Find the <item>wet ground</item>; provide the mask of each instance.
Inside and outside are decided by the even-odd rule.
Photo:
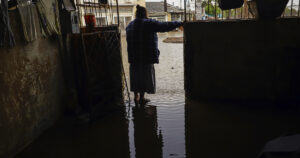
[[[168,33],[163,33],[159,35],[159,48],[161,53],[160,58],[160,63],[155,65],[156,73],[157,88],[156,94],[152,95],[145,95],[152,101],[145,107],[145,111],[157,111],[150,116],[155,118],[157,126],[153,132],[156,132],[161,139],[162,142],[156,142],[156,144],[161,144],[161,157],[172,157],[177,158],[185,157],[185,138],[184,123],[185,125],[184,110],[185,98],[184,93],[183,60],[183,43],[165,43],[162,41],[169,37],[183,37],[183,32],[172,32]],[[130,137],[132,138],[130,142],[131,157],[135,157],[135,148],[139,148],[136,144],[134,147],[134,141],[133,135],[137,132],[141,132],[141,137],[146,137],[146,135],[143,135],[143,131],[135,131],[136,127],[134,120],[140,118],[136,118],[134,116],[129,118],[130,122]],[[122,48],[126,48],[126,42],[123,42]],[[124,58],[124,63],[127,63],[126,54]],[[129,65],[125,65],[126,69],[128,70],[128,66]],[[126,74],[130,74],[127,70]],[[137,157],[139,157],[139,153],[137,153]],[[145,123],[143,127],[147,126]],[[127,52],[124,49],[123,52]]]
[[[157,81],[157,93],[153,95],[146,95],[152,101],[144,108],[135,107],[132,103],[123,111],[113,113],[104,118],[88,124],[79,124],[71,118],[66,118],[60,121],[53,127],[47,131],[20,154],[16,157],[23,158],[64,158],[68,157],[77,158],[104,157],[129,158],[181,158],[185,157],[192,158],[255,158],[261,150],[266,142],[276,137],[292,133],[300,132],[299,110],[292,108],[274,107],[270,105],[254,103],[226,103],[198,102],[186,100],[184,93],[183,70],[183,44],[162,43],[166,37],[180,37],[183,33],[170,33],[159,35],[159,47],[161,51],[160,64],[155,65]],[[126,44],[123,39],[122,43],[124,51],[126,51]],[[126,73],[128,75],[128,64],[125,65]],[[124,56],[125,63],[127,61],[126,56]]]

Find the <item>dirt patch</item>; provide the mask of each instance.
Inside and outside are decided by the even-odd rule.
[[[183,37],[169,37],[165,39],[164,38],[163,42],[168,43],[183,43]]]

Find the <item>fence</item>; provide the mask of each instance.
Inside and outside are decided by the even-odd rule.
[[[87,112],[92,120],[98,117],[106,114],[113,110],[122,108],[123,104],[124,96],[123,94],[124,88],[122,64],[121,47],[119,25],[119,13],[118,0],[116,0],[116,3],[112,4],[112,0],[76,0],[76,12],[79,18],[80,34],[72,34],[70,37],[70,50],[72,53],[72,57],[75,75],[75,80],[79,104],[84,112]]]
[[[190,9],[187,9],[190,4],[194,2],[191,2],[190,0],[186,0],[184,6],[185,8],[185,18],[187,21],[196,20],[218,20],[239,19],[251,19],[256,18],[257,10],[256,5],[254,0],[245,0],[243,6],[239,8],[227,10],[222,10],[219,6],[218,0],[195,0],[194,3],[195,7],[195,11],[191,11]],[[285,9],[281,16],[281,18],[290,17],[300,17],[300,1],[298,0],[289,0]],[[187,16],[186,14],[193,12],[194,12],[194,17],[192,18]],[[198,17],[201,16],[200,18]]]
[[[288,16],[295,16],[299,17],[300,15],[300,1],[298,0],[290,0],[287,6],[283,15],[283,17]]]
[[[90,114],[91,119],[104,115],[113,110],[120,108],[123,104],[123,95],[124,87],[122,75],[122,61],[121,52],[120,35],[117,26],[110,26],[112,27],[107,27],[103,30],[96,32],[78,34],[71,37],[71,50],[73,57],[76,84],[78,95],[78,101],[84,111]]]

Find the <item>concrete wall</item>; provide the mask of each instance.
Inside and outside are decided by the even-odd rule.
[[[185,29],[185,87],[188,97],[195,99],[219,99],[223,100],[232,99],[246,100],[250,99],[275,100],[281,99],[290,101],[300,98],[300,83],[299,85],[300,73],[299,69],[300,61],[300,46],[299,42],[300,34],[300,19],[279,19],[271,21],[257,21],[253,20],[231,21],[205,22],[191,22],[186,24]]]
[[[17,46],[12,49],[8,49],[0,48],[0,157],[10,157],[29,143],[56,120],[60,113],[60,101],[62,92],[63,92],[61,68],[59,58],[59,47],[57,39],[52,40],[41,37],[40,31],[37,18],[36,20],[36,24],[39,35],[38,39],[30,43],[25,43],[25,42],[19,17],[16,11],[15,11],[10,14],[10,17],[13,31],[16,39]]]

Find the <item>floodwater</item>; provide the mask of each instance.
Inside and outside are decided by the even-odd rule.
[[[97,158],[101,157],[110,158],[169,158],[181,158],[185,157],[185,127],[184,104],[185,104],[183,76],[183,44],[176,44],[164,43],[161,41],[170,36],[183,37],[183,32],[159,34],[159,46],[161,53],[160,60],[160,64],[156,65],[157,93],[153,95],[146,95],[151,101],[148,105],[143,108],[135,107],[132,101],[130,105],[127,98],[126,109],[111,114],[89,124],[80,124],[71,117],[62,119],[54,126],[41,135],[38,139],[17,156],[19,158],[65,158],[69,157],[76,158]],[[122,36],[122,44],[125,73],[129,84],[129,66],[127,61],[126,42],[125,36]],[[130,98],[133,99],[133,93]]]
[[[197,102],[185,99],[183,77],[183,45],[179,44],[163,43],[162,40],[171,36],[182,36],[181,32],[177,32],[159,34],[159,47],[161,51],[160,64],[155,65],[157,81],[157,93],[145,96],[150,98],[151,102],[144,108],[137,107],[132,103],[126,103],[127,108],[122,111],[115,112],[103,118],[88,124],[87,123],[81,124],[71,118],[66,118],[59,121],[56,125],[45,132],[33,143],[16,157],[20,158],[98,158],[102,157],[109,158],[216,158],[256,158],[267,142],[277,137],[291,134],[300,133],[300,128],[299,109],[285,106],[276,107],[266,103],[249,103],[237,102],[233,103],[211,102]],[[128,67],[126,53],[126,42],[123,37],[122,43],[125,68],[128,82]]]
[[[165,43],[162,41],[168,37],[183,37],[183,32],[171,32],[169,33],[160,33],[158,37],[159,42],[160,56],[160,64],[155,64],[156,74],[156,94],[146,95],[151,101],[145,108],[145,112],[151,111],[148,115],[157,121],[149,124],[143,123],[142,126],[144,127],[156,125],[153,130],[153,134],[157,133],[160,142],[155,143],[161,145],[161,149],[156,149],[162,152],[160,157],[169,157],[180,158],[185,157],[185,145],[184,112],[185,98],[184,94],[183,59],[183,43]],[[129,118],[130,123],[129,128],[131,158],[135,158],[136,151],[137,145],[134,144],[136,139],[141,139],[139,138],[134,138],[135,132],[141,132],[142,137],[147,137],[147,135],[142,135],[145,130],[137,131],[135,120],[141,120],[140,116],[144,117],[143,115],[135,114],[135,107],[131,107],[131,114]],[[129,74],[127,61],[126,42],[123,36],[122,45],[124,57],[123,60],[124,60],[128,83],[129,83],[128,73]],[[150,146],[148,148],[155,148]],[[130,98],[133,98],[132,94]]]

